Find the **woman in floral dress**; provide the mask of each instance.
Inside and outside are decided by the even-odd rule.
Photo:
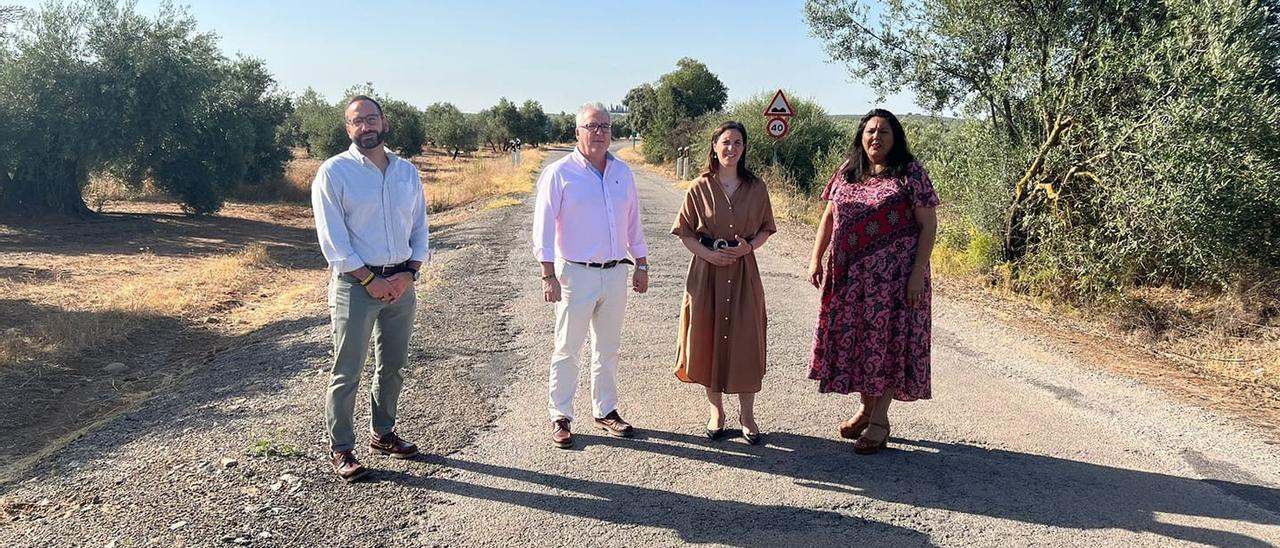
[[[860,454],[872,454],[885,447],[891,434],[887,411],[892,400],[910,401],[930,398],[930,351],[931,295],[929,259],[935,240],[937,223],[935,209],[939,202],[926,171],[911,155],[903,127],[892,113],[878,108],[863,116],[848,159],[831,178],[821,197],[828,202],[816,236],[810,267],[810,282],[823,291],[808,377],[818,381],[818,392],[860,393],[862,408],[852,417],[837,426],[841,437],[855,439],[854,450]]]

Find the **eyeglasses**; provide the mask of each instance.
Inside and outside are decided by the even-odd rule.
[[[612,128],[611,124],[598,124],[593,123],[581,126],[577,126],[582,129],[592,132],[608,131]]]
[[[368,125],[372,126],[377,125],[382,121],[382,116],[378,114],[372,114],[362,117],[357,117],[347,120],[348,124],[354,127],[362,125]]]

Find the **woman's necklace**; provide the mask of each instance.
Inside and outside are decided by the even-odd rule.
[[[733,194],[740,185],[741,181],[736,180],[731,184],[727,183],[722,179],[720,182],[722,189],[727,196]]]

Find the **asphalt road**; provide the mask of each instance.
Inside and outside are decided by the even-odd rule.
[[[453,545],[634,546],[697,543],[739,546],[843,546],[865,542],[889,545],[1148,545],[1195,543],[1258,547],[1280,543],[1280,457],[1262,438],[1203,411],[1177,404],[1141,384],[1107,375],[944,295],[935,296],[934,400],[893,405],[893,442],[888,451],[871,457],[853,455],[851,444],[834,436],[835,425],[856,410],[856,397],[818,394],[805,372],[819,293],[804,281],[810,242],[801,230],[783,231],[758,252],[770,316],[768,371],[756,409],[768,443],[750,447],[740,438],[711,442],[700,435],[707,416],[700,386],[679,383],[673,375],[675,332],[689,254],[668,231],[684,194],[667,179],[636,169],[652,269],[649,293],[630,296],[620,378],[622,414],[640,429],[635,439],[613,439],[581,419],[575,423],[578,442],[573,450],[551,448],[544,408],[553,311],[542,301],[532,260],[523,245],[516,245],[509,258],[507,282],[517,290],[510,309],[523,353],[499,399],[502,411],[490,430],[442,462],[450,471],[429,483],[450,507],[429,520],[432,541]],[[529,213],[526,207],[517,221],[517,243],[527,242]],[[585,374],[577,402],[580,417],[590,414]]]
[[[1272,546],[1280,543],[1280,456],[1261,434],[1207,411],[1176,402],[1142,383],[1112,374],[969,303],[934,295],[934,400],[893,405],[893,443],[881,455],[859,456],[833,430],[855,410],[855,397],[819,394],[805,375],[819,295],[804,280],[810,237],[799,228],[787,227],[758,252],[770,314],[768,370],[756,409],[767,443],[750,447],[740,437],[711,443],[700,434],[707,416],[700,386],[681,384],[673,375],[675,333],[688,253],[668,231],[684,194],[662,177],[636,170],[653,270],[650,292],[629,299],[620,376],[622,414],[640,429],[634,439],[612,439],[579,419],[571,451],[551,447],[545,407],[553,309],[541,300],[537,269],[527,244],[532,204],[473,212],[464,222],[432,224],[434,258],[425,274],[398,430],[425,450],[418,460],[397,461],[357,452],[376,471],[368,481],[348,486],[334,478],[327,463],[321,403],[330,359],[329,325],[323,306],[233,342],[166,392],[91,430],[14,483],[0,486],[0,546],[668,546],[694,543],[735,546],[880,546],[1169,545]],[[579,417],[590,415],[585,383],[577,400]],[[367,421],[367,397],[361,392],[356,421]]]

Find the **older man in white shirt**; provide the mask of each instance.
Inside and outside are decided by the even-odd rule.
[[[334,357],[325,408],[334,472],[342,479],[353,482],[368,473],[354,455],[353,413],[360,373],[366,360],[371,336],[375,339],[376,372],[371,392],[372,407],[370,448],[375,452],[397,458],[412,458],[419,449],[395,434],[396,412],[415,314],[416,297],[413,286],[423,262],[429,258],[427,206],[417,167],[387,151],[382,144],[389,127],[379,104],[368,96],[351,98],[345,111],[346,130],[353,143],[348,150],[323,162],[312,184],[312,203],[320,246],[331,270],[329,299],[334,341]]]
[[[610,116],[599,103],[584,106],[577,115],[576,150],[545,168],[538,179],[532,234],[534,257],[540,262],[544,300],[556,303],[555,345],[551,361],[548,409],[552,423],[552,443],[563,449],[574,445],[569,423],[573,420],[573,400],[579,374],[579,354],[590,331],[593,354],[591,369],[592,410],[595,424],[614,436],[629,437],[634,429],[618,415],[617,372],[623,320],[627,296],[627,264],[636,267],[630,284],[637,293],[645,293],[648,285],[647,251],[641,223],[639,203],[632,172],[627,165],[610,154],[611,131]]]

